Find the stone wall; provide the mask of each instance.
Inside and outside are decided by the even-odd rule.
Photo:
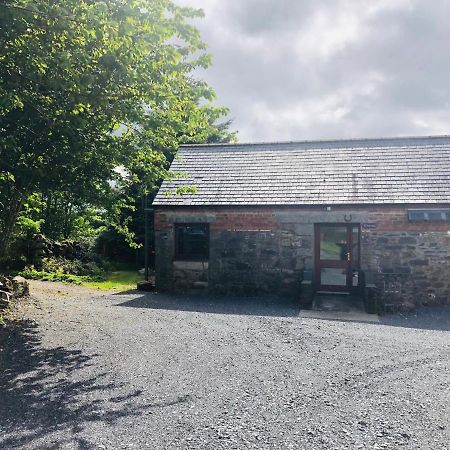
[[[210,292],[235,295],[276,294],[287,296],[298,296],[303,269],[314,270],[314,223],[361,223],[361,270],[373,272],[379,292],[386,303],[447,303],[450,295],[450,223],[408,223],[406,207],[333,207],[328,210],[324,207],[298,208],[245,208],[217,207],[212,208],[163,208],[155,210],[156,266],[157,288],[162,290],[187,291],[197,288],[206,289]],[[210,223],[210,261],[196,262],[182,262],[174,260],[174,230],[173,223],[203,222]]]
[[[349,219],[353,222],[367,221],[367,212],[355,209],[325,211],[317,208],[303,209],[257,208],[245,209],[237,208],[160,209],[155,211],[156,269],[157,288],[163,290],[175,290],[190,291],[194,286],[194,281],[206,281],[209,292],[214,293],[238,295],[275,294],[286,296],[294,296],[298,294],[304,269],[314,269],[314,224],[320,222],[346,223]],[[200,278],[195,268],[190,276],[187,269],[179,270],[180,262],[174,259],[174,223],[197,223],[210,224],[210,255],[208,269]],[[193,266],[198,262],[184,262],[183,267]]]
[[[402,304],[409,305],[450,303],[450,226],[449,222],[410,223],[407,219],[406,209],[384,209],[370,211],[369,221],[376,223],[377,228],[365,233],[363,246],[366,257],[367,269],[375,273],[375,283],[387,307]]]
[[[209,261],[173,261],[173,288],[177,291],[187,291],[195,289],[199,289],[203,290],[208,288],[209,284]]]
[[[298,238],[290,232],[274,228],[274,230],[230,229],[211,231],[210,274],[211,291],[219,293],[252,295],[257,294],[278,293],[283,296],[299,290],[299,286],[301,271],[303,269],[302,246]]]

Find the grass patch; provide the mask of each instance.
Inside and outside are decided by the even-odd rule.
[[[103,276],[80,275],[76,275],[65,273],[61,271],[51,272],[43,271],[39,271],[31,267],[26,267],[23,271],[19,272],[19,275],[29,279],[48,281],[55,281],[64,282],[64,283],[81,285],[83,282],[92,281],[99,281],[103,279]]]
[[[117,271],[111,272],[106,273],[103,280],[87,280],[82,282],[81,284],[87,287],[94,288],[102,290],[109,290],[118,289],[122,290],[135,289],[138,280],[143,279],[142,275],[139,274],[135,271],[126,270]]]
[[[30,266],[26,268],[18,274],[28,279],[57,282],[80,285],[101,290],[124,290],[135,289],[138,280],[143,279],[143,276],[139,274],[134,270],[121,270],[105,272],[100,275],[75,275],[63,272],[59,270],[54,272],[39,271]]]

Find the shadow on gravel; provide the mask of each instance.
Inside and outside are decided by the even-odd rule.
[[[280,298],[250,297],[215,297],[187,295],[178,296],[167,294],[147,293],[118,304],[116,306],[161,310],[193,312],[217,314],[252,315],[279,317],[298,317],[300,313],[300,307],[297,301]],[[386,325],[388,326],[432,330],[450,331],[450,307],[422,307],[413,313],[403,314],[399,313],[380,316],[380,321],[376,323],[360,321],[375,326]],[[341,314],[339,318],[333,319],[329,317],[325,320],[347,321]],[[139,291],[133,291],[129,293],[138,295]],[[349,320],[354,323],[360,320]]]
[[[129,290],[119,291],[112,293],[113,296],[122,295],[139,294],[143,293],[142,292],[136,289],[127,289]]]
[[[166,294],[149,293],[118,304],[117,306],[163,310],[195,312],[218,314],[251,315],[281,317],[297,317],[300,311],[300,307],[298,301],[280,298],[248,297],[214,297],[185,295],[181,296],[174,296]]]
[[[426,330],[433,330],[450,331],[450,307],[443,307],[431,306],[429,307],[422,307],[411,313],[400,313],[389,315],[383,315],[379,324],[397,327],[421,329]]]
[[[96,447],[79,435],[89,422],[99,422],[113,424],[122,417],[139,415],[153,405],[141,406],[134,404],[141,391],[119,395],[120,385],[106,380],[106,373],[89,372],[89,367],[95,364],[96,355],[87,356],[80,351],[59,347],[48,349],[41,347],[39,334],[35,322],[23,320],[7,333],[3,333],[3,350],[0,355],[0,449],[24,448],[55,449],[64,448],[70,442],[70,448],[86,449]],[[36,439],[47,441],[46,445],[36,444]],[[88,373],[96,373],[89,377]]]

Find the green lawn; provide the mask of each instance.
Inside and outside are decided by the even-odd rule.
[[[120,271],[116,271],[110,272],[106,274],[106,280],[102,281],[98,281],[84,282],[80,283],[84,286],[101,290],[122,290],[135,289],[137,281],[143,279],[143,276],[139,274],[135,271],[125,270]]]

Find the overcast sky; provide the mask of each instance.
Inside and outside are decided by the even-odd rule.
[[[217,91],[219,104],[230,107],[234,130],[238,129],[240,142],[410,135],[450,134],[450,0],[176,0],[180,4],[203,8],[207,17],[196,22],[213,56],[213,66],[200,74]]]

